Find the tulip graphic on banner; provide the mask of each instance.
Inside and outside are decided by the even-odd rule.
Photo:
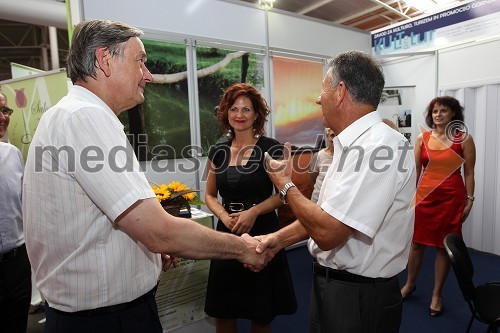
[[[24,92],[24,88],[20,88],[22,89],[16,89],[15,92],[15,100],[17,107],[22,110],[21,111],[23,116],[24,125],[25,129],[25,134],[21,137],[21,142],[25,144],[29,144],[30,143],[32,139],[32,135],[30,134],[29,123],[29,118],[28,120],[25,112],[25,108],[27,104],[27,100],[26,96]]]

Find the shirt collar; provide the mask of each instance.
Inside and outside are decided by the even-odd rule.
[[[353,142],[367,130],[375,124],[382,121],[381,116],[379,112],[375,110],[358,119],[347,127],[339,134],[336,137],[339,141],[342,147],[348,147],[353,144]]]

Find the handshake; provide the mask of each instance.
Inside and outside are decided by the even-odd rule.
[[[274,233],[270,234],[257,236],[253,237],[247,234],[243,234],[241,238],[246,245],[247,249],[238,260],[244,264],[244,266],[254,272],[260,272],[281,249],[278,238]]]

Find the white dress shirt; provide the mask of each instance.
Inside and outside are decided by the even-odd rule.
[[[404,136],[383,123],[379,113],[374,111],[354,122],[334,138],[334,150],[333,161],[324,179],[318,202],[323,210],[341,222],[357,231],[345,243],[329,251],[322,251],[311,238],[308,243],[309,251],[321,265],[350,272],[367,277],[391,277],[402,271],[406,266],[413,232],[414,212],[410,207],[416,188],[416,176],[413,150]]]
[[[139,165],[123,130],[123,126],[109,107],[93,93],[81,86],[73,86],[69,94],[42,116],[29,149],[23,187],[23,205],[25,234],[28,253],[36,278],[37,286],[52,308],[71,312],[118,304],[130,301],[146,293],[156,285],[161,269],[161,255],[152,253],[142,244],[132,239],[114,225],[113,221],[138,200],[155,196]]]
[[[8,143],[0,142],[0,235],[0,253],[5,253],[24,244],[22,209],[21,202],[22,192],[22,185],[24,162],[21,154],[18,148]]]

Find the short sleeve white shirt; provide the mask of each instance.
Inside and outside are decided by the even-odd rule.
[[[0,253],[5,253],[24,244],[22,208],[21,204],[22,194],[22,183],[24,166],[24,162],[21,153],[18,148],[8,143],[0,142],[0,170],[1,174],[0,179]]]
[[[357,120],[334,138],[334,153],[332,164],[325,175],[318,202],[323,210],[341,222],[354,229],[355,233],[342,245],[329,251],[322,251],[311,238],[308,242],[309,251],[321,265],[368,277],[391,277],[399,273],[406,267],[413,230],[414,212],[410,207],[416,188],[414,154],[405,137],[382,122],[380,114],[374,111]]]
[[[146,293],[156,285],[161,269],[161,258],[117,228],[113,221],[137,201],[155,196],[143,173],[123,130],[123,126],[109,107],[93,93],[81,86],[74,86],[68,94],[42,116],[29,149],[23,187],[24,229],[28,253],[36,278],[36,285],[51,307],[67,312],[71,312],[118,304],[130,301]]]

